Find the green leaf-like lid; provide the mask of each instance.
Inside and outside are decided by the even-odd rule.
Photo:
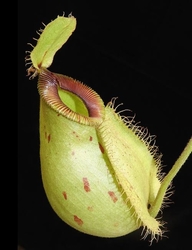
[[[55,53],[59,50],[68,39],[69,38],[76,27],[76,18],[71,15],[67,17],[62,16],[58,16],[56,19],[51,22],[46,26],[45,26],[44,30],[39,30],[42,31],[42,32],[39,39],[38,38],[36,46],[33,49],[30,54],[30,58],[27,59],[31,61],[33,66],[28,69],[28,74],[30,74],[30,72],[39,71],[41,67],[42,68],[47,68],[52,64]]]

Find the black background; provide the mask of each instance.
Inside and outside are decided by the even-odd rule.
[[[32,1],[23,1],[18,3],[18,244],[22,245],[27,250],[32,250],[96,249],[106,248],[111,249],[181,249],[187,249],[191,242],[191,228],[191,218],[192,206],[191,202],[192,192],[191,184],[192,174],[192,165],[191,156],[175,178],[173,182],[175,192],[171,198],[173,202],[168,208],[164,209],[163,220],[167,222],[167,232],[164,237],[150,246],[148,240],[141,240],[140,229],[128,235],[112,239],[105,239],[87,235],[79,232],[70,227],[60,220],[49,205],[42,186],[39,159],[39,136],[38,132],[39,120],[39,96],[37,90],[37,78],[30,81],[26,75],[26,69],[24,59],[26,50],[31,50],[27,43],[35,43],[31,37],[39,38],[35,31],[43,27],[42,22],[48,23],[59,15],[72,13],[77,19],[77,28],[65,45],[56,54],[53,63],[49,69],[54,72],[65,74],[81,81],[90,86],[99,93],[106,104],[113,97],[118,97],[117,104],[123,102],[122,108],[128,108],[136,114],[136,120],[149,129],[150,133],[157,136],[156,140],[160,150],[163,154],[164,172],[168,172],[188,141],[192,134],[192,116],[191,109],[192,105],[191,90],[191,60],[192,56],[191,37],[192,8],[189,1],[172,1],[166,0],[148,1],[67,1],[63,0],[45,1]]]

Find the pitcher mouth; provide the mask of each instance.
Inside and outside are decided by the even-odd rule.
[[[71,120],[85,125],[89,125],[93,126],[98,125],[103,121],[105,112],[105,107],[103,102],[99,95],[93,90],[89,87],[79,81],[67,76],[60,74],[54,73],[42,67],[39,73],[38,84],[38,90],[41,97],[47,104],[57,112],[67,118]]]

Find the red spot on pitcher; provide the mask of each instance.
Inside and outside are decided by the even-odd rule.
[[[67,193],[65,191],[62,193],[65,200],[67,200]]]
[[[80,226],[84,225],[83,224],[83,222],[78,216],[74,215],[74,221]]]
[[[108,191],[108,193],[114,203],[118,200],[118,199],[113,191]]]
[[[85,176],[83,179],[84,189],[86,192],[90,192],[91,191],[89,182],[87,178]]]
[[[104,150],[103,146],[99,143],[99,147],[101,152],[104,154]]]

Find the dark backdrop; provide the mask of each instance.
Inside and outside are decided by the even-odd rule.
[[[29,81],[26,75],[26,68],[24,64],[25,51],[32,49],[26,44],[29,42],[35,44],[31,37],[38,37],[35,31],[44,26],[40,22],[48,23],[59,15],[72,13],[77,19],[77,28],[66,44],[58,51],[50,68],[54,72],[62,73],[77,79],[90,86],[99,93],[106,104],[113,97],[118,97],[118,103],[123,102],[122,108],[131,109],[136,115],[136,120],[149,129],[150,133],[157,136],[156,140],[160,150],[163,154],[164,172],[168,172],[171,167],[181,152],[192,134],[192,116],[191,109],[192,105],[191,90],[191,64],[192,48],[190,39],[191,35],[192,9],[189,1],[150,0],[140,1],[68,1],[64,0],[44,1],[35,0],[31,1],[23,1],[18,4],[18,243],[29,250],[99,249],[106,247],[110,249],[149,249],[149,241],[141,240],[141,229],[126,236],[112,239],[104,239],[83,234],[71,228],[58,218],[51,208],[47,200],[42,186],[39,159],[39,136],[38,132],[39,120],[39,96],[37,90],[37,78]],[[191,243],[191,231],[190,227],[192,222],[191,217],[192,208],[191,201],[192,193],[191,189],[192,165],[191,156],[174,180],[175,191],[172,197],[173,204],[164,210],[163,220],[167,221],[168,231],[163,239],[153,243],[150,249],[186,249]]]

